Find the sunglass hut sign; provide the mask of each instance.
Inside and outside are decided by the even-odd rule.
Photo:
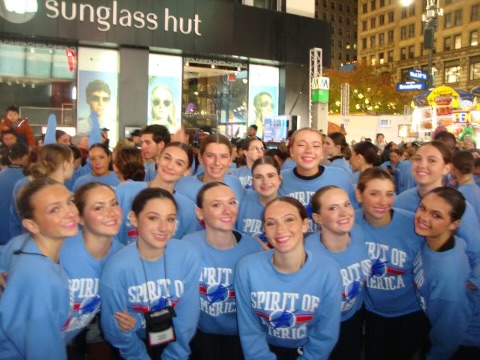
[[[169,8],[165,8],[163,14],[159,15],[151,12],[147,13],[138,10],[134,11],[129,9],[122,8],[116,0],[112,1],[111,6],[96,6],[93,4],[65,1],[45,0],[46,16],[53,19],[62,18],[69,21],[78,21],[95,23],[99,31],[106,32],[110,30],[112,26],[133,27],[139,29],[148,29],[153,31],[158,29],[163,26],[164,32],[179,32],[185,34],[193,34],[197,36],[202,36],[201,29],[201,20],[198,14],[194,14],[193,18],[187,18],[174,15]]]

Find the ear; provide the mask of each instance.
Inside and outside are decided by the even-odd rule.
[[[457,229],[460,224],[461,220],[459,219],[451,223],[448,227],[449,230],[454,231]]]
[[[449,164],[445,164],[442,172],[442,175],[446,175],[447,174],[451,171],[452,167],[452,165],[450,162]]]
[[[356,187],[355,193],[355,197],[358,203],[361,204],[362,202],[361,194],[362,194],[360,190],[357,188]]]
[[[315,213],[312,213],[312,219],[316,224],[321,225],[320,217],[319,214]]]
[[[335,145],[335,147],[338,151],[340,154],[341,150],[341,146],[339,145]]]
[[[198,219],[203,221],[204,219],[203,214],[203,210],[200,208],[196,206],[195,209],[195,213]]]
[[[129,218],[130,222],[133,226],[138,228],[138,220],[134,212],[132,211],[130,211],[128,215],[128,220]]]
[[[158,152],[159,153],[164,149],[166,144],[165,143],[163,140],[158,143],[157,142]]]
[[[40,232],[40,228],[39,230],[38,226],[34,220],[30,219],[23,219],[22,221],[22,225],[26,228],[29,233],[33,234],[37,234]]]
[[[308,218],[303,220],[302,228],[302,232],[305,233],[309,230],[309,220]]]

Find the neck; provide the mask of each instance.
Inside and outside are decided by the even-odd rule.
[[[223,182],[224,182],[224,178],[225,174],[220,178],[222,179],[218,179],[211,177],[206,173],[205,172],[202,178],[202,182],[205,184],[212,182],[218,181]]]
[[[296,169],[298,174],[302,176],[307,177],[313,176],[319,173],[319,167],[317,166],[311,169],[305,169],[299,168],[298,165]]]
[[[442,179],[439,179],[438,181],[432,184],[424,185],[417,185],[417,191],[421,198],[428,192],[438,187],[442,186]]]
[[[364,163],[363,163],[360,168],[360,172],[364,172],[363,171],[372,167],[374,166],[372,164]]]
[[[32,238],[42,254],[47,257],[51,259],[54,263],[59,263],[59,253],[65,239],[53,239],[47,238],[39,234],[35,235],[32,235]]]
[[[58,169],[48,175],[48,177],[62,184],[64,184],[65,180],[64,173],[63,169]]]
[[[277,251],[274,251],[272,258],[273,265],[279,272],[289,274],[294,273],[298,271],[302,268],[306,261],[307,255],[303,246],[300,246],[295,249],[287,253],[281,253]]]
[[[474,184],[473,175],[474,174],[462,174],[462,175],[457,177],[458,184],[461,186],[461,185],[470,184]]]
[[[166,190],[172,194],[173,194],[174,190],[174,187],[175,183],[172,183],[166,182],[157,175],[149,184],[148,182],[148,187],[158,187],[163,189]]]
[[[451,232],[446,232],[436,237],[425,237],[427,246],[433,251],[438,251],[452,236]]]
[[[335,253],[344,251],[349,246],[351,238],[349,233],[335,234],[325,229],[322,229],[320,237],[320,240],[326,248],[330,251]]]
[[[383,218],[379,219],[373,217],[368,215],[369,214],[364,213],[364,217],[368,224],[369,223],[371,226],[376,227],[380,227],[389,224],[392,218],[391,210],[387,212]]]
[[[260,203],[264,206],[274,199],[278,197],[278,193],[276,191],[275,193],[267,197],[260,195],[260,194],[258,195]]]
[[[85,247],[91,256],[98,260],[103,259],[108,253],[111,247],[112,241],[112,236],[103,235],[97,235],[90,232],[84,228],[83,231],[83,240]]]
[[[139,252],[141,258],[148,261],[156,261],[160,259],[164,254],[164,248],[159,249],[149,246],[146,242],[139,238],[137,241],[137,248]]]
[[[229,230],[230,231],[220,231],[208,228],[206,230],[206,240],[210,245],[216,249],[223,250],[230,249],[237,245],[237,241],[233,231]]]

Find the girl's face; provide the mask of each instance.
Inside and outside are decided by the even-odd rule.
[[[147,201],[143,209],[137,216],[132,211],[130,214],[131,223],[138,229],[138,242],[140,243],[148,249],[155,250],[163,250],[174,232],[176,227],[176,209],[174,203],[169,199],[164,199],[155,198]]]
[[[244,153],[247,159],[251,164],[264,155],[264,149],[265,151],[263,144],[260,140],[257,140],[250,142],[248,150],[244,151]]]
[[[337,155],[340,154],[339,146],[335,145],[333,141],[330,137],[326,137],[323,144],[323,152],[325,156],[329,158]]]
[[[318,172],[318,167],[323,157],[322,142],[322,136],[318,133],[314,131],[305,130],[296,134],[295,137],[294,142],[291,148],[291,154],[296,163],[298,173],[305,176],[314,175]]]
[[[64,135],[60,136],[56,142],[63,145],[70,146],[71,144],[70,135],[66,134],[62,134]]]
[[[362,192],[357,189],[356,194],[357,199],[362,205],[366,219],[369,223],[381,220],[388,216],[393,205],[395,191],[394,184],[389,179],[372,179],[367,182],[365,190]]]
[[[325,193],[324,193],[320,199],[320,212],[311,215],[314,221],[321,226],[323,232],[325,229],[337,235],[348,233],[352,229],[354,222],[354,210],[350,202],[350,200],[346,192],[340,189],[332,189]]]
[[[205,174],[209,176],[211,180],[216,181],[223,181],[224,177],[228,170],[231,163],[231,155],[228,146],[224,144],[218,143],[211,143],[207,145],[204,153],[201,156],[201,163],[203,163],[205,170]]]
[[[196,214],[199,219],[205,222],[205,228],[220,231],[232,231],[238,216],[238,203],[232,190],[226,186],[217,186],[208,190],[204,193],[204,197],[202,205],[202,208],[196,208]]]
[[[449,233],[451,234],[458,226],[460,222],[459,220],[452,222],[450,212],[451,214],[452,209],[451,205],[446,200],[435,194],[429,194],[422,199],[415,215],[415,230],[418,235],[426,237],[438,237]]]
[[[188,168],[188,156],[184,150],[176,146],[171,146],[164,149],[160,154],[157,159],[157,173],[164,181],[169,182],[175,182],[181,178],[185,173]]]
[[[84,229],[96,235],[103,236],[113,236],[118,234],[122,219],[122,212],[115,193],[111,189],[101,186],[92,189],[85,194],[86,198],[85,204],[80,222]]]
[[[252,175],[252,181],[253,187],[258,194],[264,197],[270,197],[276,195],[281,184],[281,177],[278,173],[276,168],[269,164],[263,164],[255,167],[254,171]]]
[[[298,210],[295,206],[283,201],[275,201],[265,209],[264,220],[264,229],[269,242],[275,249],[277,251],[281,253],[287,253],[297,249],[303,246],[304,238],[304,234],[308,229],[308,219],[302,219]]]
[[[72,177],[75,170],[75,162],[73,156],[73,154],[68,161],[66,159],[64,162],[64,176],[65,180],[69,180]]]
[[[36,193],[31,197],[30,202],[34,207],[32,219],[24,219],[21,223],[34,235],[38,235],[46,238],[55,239],[62,239],[76,235],[78,231],[79,215],[71,194],[65,186],[59,184],[45,187]]]
[[[353,172],[355,172],[360,171],[362,163],[363,157],[362,155],[358,154],[354,151],[352,150],[350,159],[349,160]]]
[[[92,167],[93,171],[92,170],[94,176],[103,176],[109,174],[109,166],[110,158],[107,154],[104,149],[97,147],[90,149],[89,156],[90,162]]]
[[[441,182],[443,176],[447,174],[450,170],[450,165],[444,162],[441,152],[433,146],[429,145],[421,146],[412,158],[412,173],[414,178],[418,185],[427,186]]]

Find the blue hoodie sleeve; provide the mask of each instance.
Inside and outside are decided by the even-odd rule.
[[[234,283],[236,298],[237,314],[239,333],[242,347],[245,359],[254,360],[275,360],[276,356],[270,351],[267,340],[265,331],[262,327],[256,314],[254,314],[251,304],[250,295],[251,292],[248,267],[249,263],[242,261],[237,265]]]
[[[17,351],[21,358],[36,360],[48,359],[57,360],[67,359],[63,334],[61,330],[63,323],[67,320],[68,304],[68,294],[67,283],[63,289],[58,282],[50,280],[52,274],[38,271],[34,275],[26,274],[22,269],[11,274],[8,287],[0,300],[0,320],[1,330]],[[33,267],[25,270],[32,273]]]
[[[121,289],[119,278],[122,277],[107,264],[102,275],[100,283],[100,295],[102,300],[101,321],[102,328],[104,332],[105,337],[114,347],[118,348],[123,359],[149,359],[146,347],[144,343],[137,334],[137,330],[139,329],[144,321],[142,316],[132,311],[128,306],[128,298],[127,289]],[[119,328],[118,324],[114,316],[116,312],[124,312],[127,311],[136,318],[136,327],[128,332],[122,332]]]
[[[480,290],[480,235],[478,231],[480,224],[476,215],[475,211],[470,203],[467,202],[467,207],[457,231],[460,238],[464,239],[467,245],[466,251],[472,270],[468,280],[472,282]]]
[[[460,299],[462,297],[466,299],[466,295],[458,297],[457,301],[446,300],[439,298],[429,300],[427,314],[431,324],[431,329],[429,335],[431,346],[426,358],[428,360],[446,360],[450,359],[460,345],[465,335],[467,327],[469,323],[470,313],[467,302]]]
[[[339,333],[341,318],[341,296],[338,295],[342,293],[342,284],[339,267],[333,267],[328,276],[323,297],[315,315],[315,323],[309,329],[308,343],[303,348],[303,354],[299,359],[306,360],[317,360],[328,359],[332,350],[337,342]]]
[[[194,251],[192,247],[187,247],[189,253],[181,263],[182,268],[187,269],[184,279],[184,291],[182,296],[175,307],[176,316],[173,321],[176,337],[176,341],[169,344],[162,353],[162,359],[167,360],[175,360],[188,359],[190,354],[190,348],[189,344],[196,331],[200,313],[200,298],[198,284],[201,269],[200,264],[200,256]]]

